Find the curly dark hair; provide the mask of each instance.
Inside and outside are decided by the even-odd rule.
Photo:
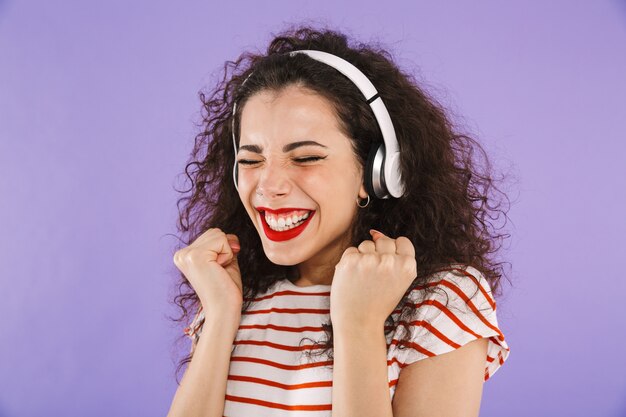
[[[494,189],[507,198],[495,185],[491,164],[480,144],[468,134],[460,133],[452,123],[443,107],[420,87],[412,75],[403,72],[394,64],[390,53],[376,44],[349,44],[346,34],[328,28],[320,29],[306,25],[287,28],[272,39],[265,53],[244,53],[234,62],[226,61],[223,80],[207,95],[198,93],[203,105],[201,132],[196,136],[194,148],[184,171],[192,185],[177,202],[179,213],[178,225],[182,242],[188,245],[209,228],[219,228],[226,233],[236,234],[242,244],[238,258],[244,291],[243,314],[254,299],[279,280],[299,278],[297,265],[274,265],[265,255],[260,238],[233,184],[232,168],[235,161],[231,132],[231,120],[235,117],[235,133],[238,134],[240,114],[248,98],[261,91],[279,92],[287,86],[297,85],[314,91],[332,103],[344,134],[351,139],[353,151],[360,165],[364,168],[370,148],[383,140],[372,110],[357,87],[347,78],[334,69],[303,54],[288,55],[290,51],[304,49],[325,51],[343,58],[359,68],[373,83],[383,100],[392,119],[401,153],[401,171],[406,191],[401,198],[378,199],[373,196],[368,208],[358,210],[352,228],[352,247],[371,237],[368,229],[374,228],[393,238],[406,235],[415,247],[418,275],[397,307],[402,312],[397,323],[390,315],[385,321],[385,335],[401,324],[406,328],[417,308],[407,297],[413,289],[425,294],[436,289],[425,284],[434,273],[446,270],[453,264],[469,265],[480,271],[490,284],[494,296],[499,296],[502,267],[493,258],[506,234],[497,234],[492,221],[499,217],[501,202],[490,195]],[[175,321],[187,324],[201,306],[198,297],[182,272],[173,301],[183,312]],[[316,347],[332,359],[333,335],[331,322],[323,325],[327,339]],[[194,357],[191,353],[180,361],[176,373]],[[474,151],[480,151],[485,163],[482,167],[474,158]],[[407,343],[411,335],[407,334],[398,344],[399,349]],[[237,100],[237,114],[232,114],[233,100]],[[240,88],[243,81],[253,72],[253,76]]]

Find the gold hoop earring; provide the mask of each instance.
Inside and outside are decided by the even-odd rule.
[[[359,201],[357,197],[357,204],[360,208],[364,208],[368,206],[370,202],[370,197],[368,193],[367,196],[367,202],[366,204],[362,206]]]

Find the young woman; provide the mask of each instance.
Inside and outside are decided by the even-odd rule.
[[[497,323],[495,298],[502,275],[500,265],[490,258],[501,236],[492,231],[488,219],[498,207],[487,194],[495,187],[489,171],[481,173],[471,155],[482,147],[469,136],[456,132],[443,109],[391,61],[389,52],[364,44],[350,45],[345,34],[305,27],[284,31],[272,40],[265,54],[244,54],[233,64],[235,71],[206,98],[202,93],[205,130],[199,134],[185,172],[192,181],[191,195],[183,199],[179,226],[187,245],[176,251],[174,261],[180,272],[180,292],[175,299],[192,342],[191,353],[179,365],[189,364],[174,397],[168,416],[228,416],[386,417],[478,415],[483,383],[506,361],[510,350]]]

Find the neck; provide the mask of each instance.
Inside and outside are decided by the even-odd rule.
[[[339,262],[345,250],[349,245],[349,236],[344,234],[343,239],[337,240],[331,243],[322,251],[311,258],[297,265],[298,276],[292,282],[297,285],[301,286],[318,285],[331,285],[334,275],[335,267]]]

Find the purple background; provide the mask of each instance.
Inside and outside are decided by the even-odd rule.
[[[513,203],[506,228],[512,235],[501,255],[513,265],[498,304],[498,319],[512,351],[507,363],[485,384],[480,416],[626,416],[625,302],[626,277],[618,262],[625,260],[626,170],[624,162],[626,118],[626,5],[616,1],[575,2],[563,0],[510,3],[495,2],[371,2],[289,1],[220,3],[216,2],[127,1],[69,2],[0,2],[0,416],[165,416],[175,392],[174,365],[188,350],[188,342],[173,344],[182,329],[173,326],[165,316],[178,312],[167,302],[177,274],[172,259],[178,194],[173,191],[192,145],[200,110],[198,90],[217,81],[224,61],[233,60],[246,48],[265,50],[267,41],[287,24],[305,20],[326,23],[366,41],[378,39],[391,48],[400,66],[426,80],[427,87],[484,143],[497,167],[518,179],[507,188]]]

